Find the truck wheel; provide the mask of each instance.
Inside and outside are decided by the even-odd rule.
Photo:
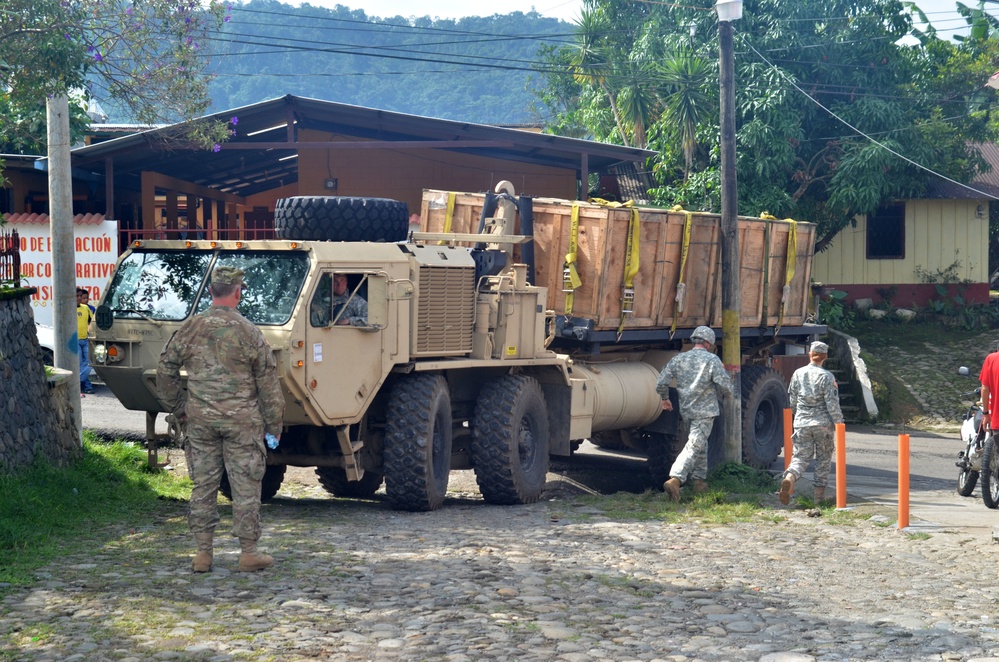
[[[589,440],[593,445],[605,450],[627,450],[628,447],[622,438],[621,432],[617,430],[605,431],[599,432],[590,437]]]
[[[549,449],[550,433],[546,402],[539,384],[533,378],[522,375],[511,375],[486,385],[479,396],[475,409],[471,450],[472,463],[479,488],[485,502],[504,505],[534,503],[540,498],[545,485],[549,464]]]
[[[298,196],[280,199],[276,202],[274,221],[276,236],[281,239],[310,240],[353,242],[393,242],[406,240],[409,223],[408,207],[405,202],[379,198],[309,196]]]
[[[776,460],[783,448],[783,410],[788,407],[787,391],[783,379],[779,373],[772,369],[761,366],[742,366],[741,375],[742,403],[742,433],[743,459],[746,464],[759,469],[766,469]]]
[[[442,376],[422,374],[402,378],[392,390],[387,408],[384,453],[386,492],[393,505],[399,509],[413,511],[430,511],[441,507],[445,497],[450,469],[452,442],[451,408],[447,383]]]
[[[267,465],[265,471],[262,481],[261,492],[261,502],[266,502],[272,499],[278,492],[285,476],[286,469],[286,465]],[[220,484],[220,491],[227,499],[232,500],[232,491],[227,472],[224,469]]]
[[[344,468],[338,467],[316,467],[315,472],[321,485],[327,492],[337,497],[352,498],[371,498],[383,484],[383,474],[366,470],[359,481],[348,481]]]

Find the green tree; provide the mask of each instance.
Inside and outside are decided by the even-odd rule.
[[[737,160],[740,213],[754,215],[765,212],[817,222],[820,250],[859,214],[871,212],[888,199],[921,196],[932,176],[924,167],[959,181],[967,181],[985,165],[970,144],[996,136],[991,90],[983,90],[983,83],[999,63],[992,33],[996,26],[980,11],[966,10],[973,34],[960,43],[943,42],[928,30],[918,34],[899,0],[745,0],[743,19],[736,22],[736,80]],[[645,3],[649,13],[638,28],[626,21],[627,29],[578,31],[577,44],[600,44],[589,59],[577,58],[587,76],[577,78],[581,108],[572,115],[592,134],[627,143],[607,120],[624,114],[599,112],[609,92],[641,81],[646,97],[662,100],[648,121],[649,147],[659,154],[652,165],[659,184],[651,193],[656,203],[717,211],[719,207],[717,24],[714,12],[687,4]],[[635,61],[658,63],[633,78],[621,74]],[[608,13],[618,0],[593,0],[591,11]],[[913,34],[923,40],[915,46],[898,40]],[[557,83],[560,74],[548,74]]]
[[[223,0],[6,0],[0,17],[0,105],[6,112],[0,114],[0,135],[11,141],[24,141],[24,127],[37,124],[38,110],[48,96],[67,94],[75,91],[121,108],[133,122],[147,123],[188,121],[203,114],[209,106],[207,69],[210,65],[210,37],[229,17]],[[226,138],[229,128],[221,124],[191,122],[183,128],[183,139],[208,147]]]

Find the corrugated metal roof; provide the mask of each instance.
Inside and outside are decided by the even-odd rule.
[[[999,145],[992,143],[979,143],[971,146],[978,149],[982,157],[992,168],[991,172],[980,174],[965,186],[962,186],[938,177],[931,177],[925,197],[933,199],[975,199],[988,198],[999,199]]]
[[[283,159],[298,154],[297,142],[288,142],[287,122],[291,122],[294,141],[302,129],[315,129],[369,144],[385,143],[383,149],[393,149],[392,142],[512,161],[578,170],[585,159],[589,172],[603,172],[620,163],[644,160],[655,155],[654,151],[487,125],[431,118],[288,95],[208,116],[223,122],[237,116],[236,135],[215,153],[196,150],[170,139],[176,132],[174,127],[152,129],[72,150],[74,165],[103,170],[106,159],[113,159],[115,179],[134,180],[137,185],[140,172],[183,173],[184,180],[231,194],[245,196],[299,181],[297,159]]]

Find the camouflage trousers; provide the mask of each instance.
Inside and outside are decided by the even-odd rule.
[[[813,458],[815,458],[814,487],[827,487],[832,457],[835,448],[833,430],[823,426],[810,426],[795,429],[792,439],[793,443],[793,453],[791,462],[785,474],[792,474],[796,480],[801,478]]]
[[[697,480],[703,480],[707,479],[708,464],[707,459],[708,441],[713,425],[714,417],[696,418],[687,421],[688,435],[685,445],[670,469],[670,476],[679,479],[683,484],[688,477]]]
[[[189,420],[187,424],[187,438],[186,453],[190,474],[194,484],[189,507],[189,525],[192,533],[213,532],[219,523],[217,496],[223,471],[227,472],[232,494],[233,535],[241,539],[259,540],[260,534],[261,483],[266,467],[266,452],[263,439],[264,433],[262,424],[249,424],[233,429],[220,429]]]

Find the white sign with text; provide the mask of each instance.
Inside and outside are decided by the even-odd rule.
[[[118,223],[113,220],[105,220],[99,224],[74,224],[75,263],[76,287],[86,287],[90,293],[90,302],[94,306],[103,294],[119,256],[118,243]],[[49,224],[17,224],[14,228],[19,233],[22,285],[39,289],[32,297],[33,312],[36,322],[52,326],[54,296],[52,286],[52,244]]]

